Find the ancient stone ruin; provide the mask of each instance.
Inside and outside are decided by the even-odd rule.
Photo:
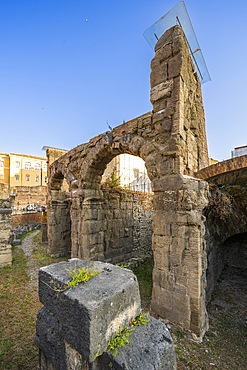
[[[163,323],[149,316],[145,316],[140,321],[140,297],[138,285],[136,278],[132,271],[97,261],[84,261],[77,259],[72,259],[67,262],[63,262],[40,269],[39,276],[39,297],[44,306],[39,313],[37,319],[36,343],[39,347],[40,363],[40,369],[53,369],[102,370],[115,369],[122,370],[126,369],[133,370],[139,369],[146,370],[154,369],[161,370],[171,370],[176,368],[175,351],[169,331]],[[98,274],[85,283],[68,289],[67,285],[70,280],[69,271],[83,268],[99,272]],[[124,330],[128,333],[128,345],[123,346]],[[117,335],[122,338],[122,342],[116,342],[112,339]]]
[[[101,178],[107,164],[118,154],[127,153],[141,157],[145,162],[148,174],[152,184],[153,196],[152,229],[152,248],[154,261],[152,311],[158,316],[167,318],[180,324],[201,337],[207,328],[207,319],[205,303],[206,269],[206,251],[204,235],[205,230],[202,212],[207,205],[208,183],[194,177],[195,172],[208,165],[208,158],[204,115],[200,83],[196,74],[189,54],[188,47],[181,28],[176,26],[166,32],[158,41],[155,50],[155,56],[151,64],[151,101],[153,105],[153,112],[134,119],[92,139],[88,143],[80,145],[60,157],[61,153],[48,150],[49,167],[48,208],[48,229],[49,253],[55,255],[65,255],[70,253],[73,258],[92,259],[111,262],[112,250],[108,253],[108,247],[105,241],[109,239],[106,223],[107,216],[106,197],[101,187]],[[125,245],[126,238],[121,219],[115,218],[113,227],[119,233],[109,238],[115,251]],[[118,214],[120,203],[115,202],[113,207]]]
[[[197,338],[202,338],[208,327],[206,304],[210,299],[215,283],[225,264],[246,261],[247,203],[246,178],[247,174],[247,158],[229,163],[209,166],[201,86],[190,56],[187,43],[182,30],[179,26],[174,26],[163,34],[156,44],[154,57],[151,63],[151,101],[154,107],[152,111],[114,128],[65,153],[51,149],[47,150],[49,170],[47,225],[48,229],[48,252],[52,255],[62,256],[113,263],[136,258],[143,259],[145,255],[152,252],[154,261],[151,310],[154,316],[174,322],[193,333]],[[145,162],[153,192],[152,207],[136,196],[113,192],[102,188],[101,179],[107,164],[116,156],[123,153],[128,153],[142,158]],[[138,218],[142,220],[142,227],[138,226]],[[239,252],[243,258],[237,258]],[[235,250],[230,249],[234,244]]]
[[[12,251],[10,242],[11,230],[11,202],[9,196],[9,186],[0,183],[0,267],[7,265],[12,265]]]

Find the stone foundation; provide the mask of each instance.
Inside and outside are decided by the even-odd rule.
[[[70,369],[85,370],[105,370],[109,369],[122,370],[126,369],[133,370],[139,369],[146,370],[154,369],[161,370],[169,370],[176,369],[175,350],[168,330],[164,324],[151,317],[146,325],[132,326],[134,330],[129,339],[129,344],[111,351],[108,350],[108,342],[121,330],[125,329],[140,313],[140,298],[137,280],[133,273],[129,270],[120,268],[106,263],[71,259],[70,261],[48,266],[40,269],[39,278],[39,297],[44,306],[40,311],[37,318],[36,344],[39,348],[40,358],[40,370],[66,370]],[[83,267],[95,269],[100,273],[84,284],[69,289],[65,288],[69,281],[68,271]]]

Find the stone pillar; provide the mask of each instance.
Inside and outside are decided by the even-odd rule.
[[[48,238],[49,242],[48,247],[48,254],[55,256],[70,256],[71,250],[71,231],[70,208],[70,203],[65,198],[63,201],[63,194],[58,191],[52,190],[52,199],[48,199],[47,218]],[[56,193],[60,194],[59,196],[55,195]],[[67,196],[65,194],[64,198]]]
[[[207,329],[207,317],[205,303],[206,271],[207,262],[206,247],[204,239],[205,228],[202,211],[207,204],[207,183],[203,181],[198,181],[190,177],[182,175],[175,175],[165,179],[164,187],[165,191],[155,191],[154,198],[153,237],[154,270],[153,275],[153,291],[151,308],[155,314],[179,324],[184,328],[190,330],[199,337],[203,335]]]
[[[11,203],[9,197],[9,187],[3,184],[0,184],[0,267],[7,265],[12,265],[12,248],[10,243],[11,225],[12,224],[11,217]]]
[[[87,189],[83,189],[84,196],[82,206],[78,239],[79,239],[79,250],[78,257],[84,259],[95,259],[103,261],[104,259],[104,247],[103,243],[104,237],[104,231],[102,213],[102,200],[103,198],[101,190]]]
[[[207,183],[194,178],[194,172],[208,164],[208,156],[205,129],[205,123],[200,83],[193,66],[189,53],[187,44],[181,27],[175,26],[162,35],[155,47],[155,56],[151,64],[151,101],[153,105],[153,125],[157,135],[157,143],[160,148],[160,153],[155,160],[157,175],[153,182],[154,199],[153,242],[154,262],[152,308],[155,314],[178,323],[198,336],[202,336],[207,328],[207,318],[205,305],[206,263],[206,255],[204,239],[204,221],[202,212],[207,203]]]
[[[40,269],[39,276],[39,297],[44,306],[38,314],[35,340],[39,350],[39,370],[67,370],[72,369],[83,370],[122,370],[126,369],[133,370],[139,369],[146,370],[154,369],[161,370],[172,370],[176,369],[175,351],[169,331],[165,325],[152,317],[146,316],[148,322],[134,326],[133,321],[140,313],[140,297],[137,279],[132,271],[97,261],[84,261],[77,259],[72,259],[67,262],[51,265]],[[85,283],[71,288],[67,286],[70,280],[69,271],[82,268],[93,269],[99,273]],[[110,351],[108,341],[128,327],[130,335],[128,342]]]

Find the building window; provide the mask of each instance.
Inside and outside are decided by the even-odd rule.
[[[19,175],[15,175],[15,180],[18,181],[20,180],[20,176]]]
[[[16,161],[15,163],[15,167],[18,168],[20,168],[20,161]]]
[[[0,174],[0,180],[4,180],[4,175],[2,174]]]
[[[44,182],[47,183],[47,176],[44,177]]]
[[[38,174],[35,178],[35,181],[38,182],[39,182],[39,178]]]
[[[35,171],[40,171],[40,164],[39,163],[35,163]]]
[[[25,165],[25,170],[30,170],[31,168],[31,163],[30,162],[26,162]]]
[[[4,161],[2,160],[0,160],[0,167],[4,167]]]
[[[30,181],[30,175],[28,174],[26,174],[26,181]]]
[[[43,171],[46,172],[47,170],[47,164],[45,164],[47,163],[43,164]]]

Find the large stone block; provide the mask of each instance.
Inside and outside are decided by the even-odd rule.
[[[149,370],[153,369],[158,370],[169,370],[176,369],[176,358],[175,351],[169,331],[165,324],[151,317],[150,320],[146,325],[142,325],[136,328],[136,329],[131,335],[129,345],[119,349],[118,353],[115,357],[111,354],[105,354],[98,358],[97,365],[95,370],[121,369],[136,370]]]
[[[89,362],[93,361],[95,354],[99,355],[106,351],[108,340],[119,331],[120,326],[125,327],[129,324],[130,320],[140,314],[140,298],[138,284],[136,277],[130,270],[124,269],[108,264],[97,261],[84,261],[77,259],[72,259],[67,262],[63,262],[45,267],[40,269],[39,274],[39,299],[61,324],[62,335],[69,344],[84,356]],[[68,270],[83,267],[96,269],[100,273],[86,283],[66,290],[66,286],[70,280]]]

